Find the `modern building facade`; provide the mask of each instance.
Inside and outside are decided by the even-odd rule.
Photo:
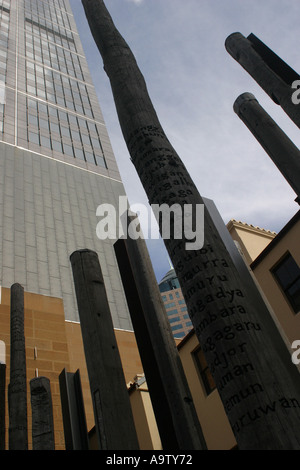
[[[188,314],[187,308],[177,276],[174,269],[172,267],[159,283],[159,288],[169,321],[174,338],[182,338],[193,328],[192,323]]]
[[[124,189],[91,78],[70,5],[68,0],[0,0],[0,257],[0,284],[8,288],[15,282],[20,283],[27,292],[62,298],[67,321],[78,321],[78,315],[69,256],[76,250],[87,248],[97,251],[103,273],[115,328],[131,330],[131,323],[115,259],[111,240],[99,240],[96,233],[97,222],[96,209],[100,204],[107,203],[118,205],[119,197],[125,195]]]

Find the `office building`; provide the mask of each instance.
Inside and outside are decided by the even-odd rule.
[[[182,338],[193,328],[192,323],[188,314],[187,308],[175,270],[171,268],[159,283],[159,288],[166,311],[171,327],[174,338]]]
[[[27,292],[62,298],[66,320],[79,321],[69,257],[74,250],[88,248],[97,251],[103,273],[115,328],[132,330],[131,323],[116,264],[111,240],[98,240],[96,232],[97,223],[96,210],[100,204],[109,203],[118,207],[118,198],[125,193],[77,30],[71,8],[68,0],[0,0],[0,257],[0,282],[3,287],[9,287],[16,282],[20,283]]]

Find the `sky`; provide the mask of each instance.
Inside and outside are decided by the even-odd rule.
[[[233,110],[233,103],[240,94],[247,92],[253,93],[261,105],[294,143],[298,148],[300,143],[299,130],[282,109],[273,102],[251,77],[227,52],[224,45],[226,38],[235,31],[247,36],[252,32],[257,36],[296,71],[300,74],[299,31],[300,3],[295,0],[105,0],[106,5],[116,26],[131,48],[146,81],[149,93],[163,128],[169,139],[190,173],[202,197],[213,200],[225,224],[234,219],[278,233],[299,209],[299,205],[294,202],[296,195],[270,158]],[[70,0],[81,39],[115,155],[130,204],[147,204],[147,197],[132,163],[121,132],[108,78],[103,69],[103,62],[91,35],[80,0]],[[161,240],[146,240],[156,276],[159,281],[170,268],[168,257]]]

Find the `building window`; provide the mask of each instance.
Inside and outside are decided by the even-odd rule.
[[[178,333],[174,333],[174,338],[179,339],[184,337],[185,336],[185,332],[180,332]]]
[[[169,311],[167,311],[167,315],[169,316],[174,314],[178,314],[178,310],[177,309],[173,309]]]
[[[184,328],[183,327],[183,325],[181,324],[177,324],[179,325],[175,325],[171,327],[171,329],[172,331],[180,329]]]
[[[173,318],[169,318],[169,322],[172,323],[174,323],[180,321],[180,317],[171,317]]]
[[[198,372],[205,389],[206,394],[209,395],[216,387],[214,380],[210,371],[202,350],[200,346],[199,345],[192,353],[196,366]]]
[[[175,307],[175,302],[171,302],[171,303],[166,304],[165,307],[167,309],[174,307]]]
[[[300,269],[298,265],[289,252],[272,270],[273,275],[279,284],[295,313],[299,313],[300,309]]]

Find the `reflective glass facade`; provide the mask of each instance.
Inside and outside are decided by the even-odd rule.
[[[0,286],[10,288],[13,283],[18,282],[29,292],[56,297],[63,299],[66,320],[73,321],[79,320],[69,257],[75,250],[87,248],[97,252],[101,266],[114,325],[118,329],[133,330],[113,249],[114,240],[99,240],[96,233],[98,220],[96,216],[97,207],[101,204],[113,204],[117,207],[119,200],[125,193],[108,135],[69,2],[64,0],[0,0]]]
[[[0,0],[0,138],[4,141],[55,158],[71,162],[82,167],[90,168],[101,173],[105,170],[117,172],[110,148],[102,144],[108,140],[103,119],[70,6],[68,0],[20,0],[16,1]]]

